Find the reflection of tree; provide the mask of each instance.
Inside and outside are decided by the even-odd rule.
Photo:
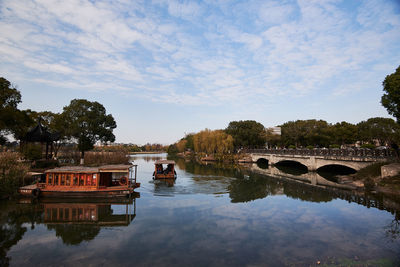
[[[236,177],[243,177],[242,171],[235,165],[230,165],[219,163],[213,163],[201,164],[197,162],[191,161],[177,160],[177,166],[181,169],[183,169],[190,173],[198,175],[207,176],[213,176]],[[180,167],[184,164],[183,168]]]
[[[6,222],[8,223],[1,222],[0,231],[0,266],[8,266],[9,264],[9,260],[10,260],[7,256],[7,251],[13,246],[17,244],[27,230],[26,227],[21,227],[22,223],[12,223]]]
[[[10,258],[7,257],[7,253],[10,248],[18,243],[18,241],[22,239],[23,236],[27,230],[27,228],[21,225],[29,221],[32,225],[32,229],[34,227],[34,223],[40,219],[40,212],[36,212],[37,205],[31,206],[20,206],[13,202],[3,202],[0,206],[0,266],[8,266]]]
[[[327,191],[325,191],[321,188],[306,184],[293,182],[285,182],[284,185],[284,193],[289,197],[291,197],[297,199],[309,201],[314,202],[328,202],[333,200],[334,196]]]
[[[396,214],[396,218],[393,219],[389,225],[385,227],[386,237],[387,237],[391,240],[394,241],[400,238],[400,214]]]
[[[239,179],[233,180],[228,188],[230,192],[229,193],[230,198],[232,203],[242,202],[246,202],[258,199],[262,199],[269,195],[273,195],[277,193],[281,187],[277,182],[273,183],[268,179],[259,175],[255,175],[251,174],[247,179]]]
[[[88,241],[92,240],[99,234],[100,230],[100,226],[96,225],[92,225],[88,224],[89,225],[73,224],[48,224],[47,227],[50,230],[55,230],[56,236],[61,238],[64,244],[69,245],[75,245],[79,244],[83,241]]]

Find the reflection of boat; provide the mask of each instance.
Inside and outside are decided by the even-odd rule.
[[[161,186],[165,186],[170,187],[174,186],[175,182],[175,179],[174,178],[170,179],[166,178],[168,179],[159,179],[154,183],[157,187]]]
[[[119,197],[131,195],[140,184],[136,182],[137,174],[137,165],[106,165],[98,167],[93,167],[73,166],[56,168],[45,171],[46,177],[45,182],[19,188],[19,193],[26,196],[57,197],[98,197],[102,198],[107,197]]]
[[[107,202],[99,203],[94,202],[84,203],[65,202],[43,203],[44,215],[44,223],[49,224],[92,224],[102,226],[127,226],[136,217],[136,200],[133,198],[133,208],[131,199],[131,203],[117,203],[111,204]],[[115,209],[120,205],[123,211],[116,215],[114,209]]]
[[[171,160],[157,160],[155,163],[155,170],[153,174],[153,179],[176,179],[177,177],[176,172],[174,168],[175,164],[175,162]],[[166,165],[165,170],[163,165]]]

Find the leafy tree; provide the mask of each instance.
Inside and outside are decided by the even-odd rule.
[[[81,163],[83,160],[85,151],[93,149],[95,143],[99,141],[102,142],[112,142],[116,140],[112,130],[116,128],[116,122],[111,114],[106,115],[106,110],[103,105],[97,102],[93,102],[83,99],[75,99],[70,102],[71,103],[63,108],[63,112],[60,116],[59,120],[65,124],[65,132],[66,136],[77,139],[78,147],[81,153]]]
[[[204,129],[206,130],[201,131],[193,136],[194,150],[196,152],[203,152],[209,154],[220,154],[218,155],[226,154],[232,151],[233,147],[233,138],[222,130],[216,130],[212,131],[208,129]]]
[[[384,94],[381,99],[381,103],[387,110],[389,114],[394,116],[397,120],[398,123],[400,123],[400,66],[399,66],[394,73],[391,74],[386,76],[385,80],[383,82],[383,89],[385,93]]]
[[[358,129],[356,125],[343,121],[344,122],[337,123],[331,126],[329,131],[332,138],[331,142],[338,144],[344,145],[345,144],[351,144],[357,141],[357,135]]]
[[[184,152],[186,147],[187,141],[186,139],[181,139],[176,145],[179,152]]]
[[[380,145],[391,144],[395,143],[398,138],[400,127],[393,119],[376,117],[377,118],[371,118],[366,121],[363,121],[358,124],[358,133],[360,141],[363,141],[373,143],[376,139]]]
[[[234,144],[235,148],[244,147],[262,147],[265,145],[266,141],[265,127],[260,123],[253,120],[247,120],[245,121],[234,121],[230,122],[228,126],[225,130],[226,133],[232,136],[234,140]]]
[[[188,134],[187,133],[184,139],[188,142],[186,142],[185,149],[189,149],[193,151],[194,149],[194,140],[193,142],[194,134],[192,133]]]
[[[7,140],[5,136],[6,135],[12,132],[12,127],[16,124],[17,118],[20,112],[17,107],[18,104],[21,103],[21,95],[19,91],[13,86],[11,84],[6,78],[0,77],[0,144],[4,144]]]
[[[283,144],[287,146],[295,144],[295,147],[302,146],[329,146],[331,139],[329,132],[329,125],[326,121],[320,120],[298,120],[296,121],[291,121],[284,123],[281,127],[282,134],[281,138]]]
[[[177,147],[176,144],[173,144],[169,146],[167,150],[167,153],[171,155],[177,154],[179,152]]]

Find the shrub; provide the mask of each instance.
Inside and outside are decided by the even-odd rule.
[[[340,148],[340,145],[336,144],[333,144],[328,147],[330,148]]]
[[[288,148],[291,149],[296,149],[296,146],[294,145],[289,145]]]
[[[23,153],[26,159],[33,160],[37,160],[42,158],[42,149],[40,145],[36,144],[26,144],[24,149]]]
[[[310,149],[314,149],[314,147],[310,145],[309,145],[305,148],[312,150]]]
[[[373,149],[377,147],[376,146],[372,144],[364,144],[360,146],[362,147],[361,148]]]
[[[21,182],[24,176],[25,176],[29,169],[27,164],[23,163],[19,160],[21,156],[19,153],[11,152],[1,152],[0,155],[0,198],[5,198],[17,194],[17,190],[20,185],[21,187]]]

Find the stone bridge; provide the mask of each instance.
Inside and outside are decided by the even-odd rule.
[[[332,165],[338,165],[347,167],[357,171],[376,162],[383,162],[394,158],[393,151],[385,149],[381,150],[355,149],[278,149],[252,149],[243,151],[250,155],[253,162],[256,162],[260,160],[266,160],[270,166],[283,161],[294,161],[306,166],[309,171],[315,171],[322,167]]]

